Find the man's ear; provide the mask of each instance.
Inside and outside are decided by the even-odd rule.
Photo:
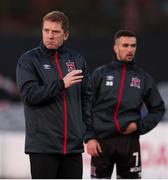
[[[114,52],[117,53],[117,49],[118,49],[116,45],[114,45],[113,48]]]
[[[69,36],[69,31],[66,31],[64,35],[64,40],[65,42],[68,38]]]

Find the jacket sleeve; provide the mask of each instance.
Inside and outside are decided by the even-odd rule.
[[[164,103],[156,86],[151,76],[149,75],[147,75],[146,85],[144,97],[144,102],[146,106],[148,111],[147,116],[146,116],[138,122],[138,133],[140,134],[144,134],[148,132],[154,128],[159,122],[164,114],[165,110]]]
[[[47,84],[44,84],[40,83],[37,71],[34,66],[31,59],[28,55],[24,54],[25,55],[22,55],[18,61],[16,71],[16,78],[18,89],[20,93],[21,98],[25,104],[30,105],[36,105],[45,103],[50,101],[54,99],[54,97],[58,95],[64,88],[64,84],[63,80],[59,80],[59,81],[54,80],[51,82]]]
[[[90,77],[87,66],[86,62],[84,61],[83,75],[84,77],[82,84],[82,96],[81,94],[82,100],[82,109],[83,119],[86,126],[86,130],[84,140],[85,144],[89,139],[95,139],[95,133],[93,129],[93,124],[91,118],[91,107],[92,103],[91,105],[92,91],[91,86]]]

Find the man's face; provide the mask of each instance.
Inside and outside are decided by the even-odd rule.
[[[118,38],[115,43],[114,48],[114,50],[116,54],[118,60],[125,61],[132,61],[135,55],[136,49],[136,38],[134,37],[127,37],[121,36],[123,37]]]
[[[64,29],[63,31],[62,26],[60,22],[44,21],[42,31],[42,37],[44,45],[49,49],[56,49],[62,45],[65,40],[67,40],[69,33],[70,32],[64,32]]]

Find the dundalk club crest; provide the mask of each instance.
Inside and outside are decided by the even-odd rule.
[[[66,61],[66,64],[68,72],[70,72],[76,69],[75,64],[75,62],[70,62],[70,59],[67,63]]]
[[[138,77],[132,77],[132,80],[130,84],[131,87],[135,87],[139,89],[140,89],[140,85],[141,81]]]

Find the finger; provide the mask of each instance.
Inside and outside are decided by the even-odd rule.
[[[82,70],[74,70],[69,73],[73,76],[74,76],[78,74],[81,74],[82,72]]]
[[[96,157],[100,156],[100,152],[99,154],[97,150],[94,154],[95,158]]]
[[[101,154],[99,153],[103,153],[102,152],[101,148],[99,144],[98,143],[94,151],[93,156],[97,156],[97,157]]]
[[[73,83],[80,82],[83,80],[81,79],[78,79],[70,81]]]
[[[102,150],[101,147],[99,143],[97,143],[94,154],[95,156],[99,156],[100,154],[101,152],[102,154]]]
[[[87,149],[88,154],[90,154],[92,156],[96,156],[97,154],[96,147],[92,147]]]
[[[102,150],[100,144],[98,142],[97,146],[98,152],[101,153],[102,153]]]
[[[77,75],[79,76],[74,76],[73,75],[72,80],[83,79],[83,76],[81,76]]]
[[[87,152],[90,156],[91,154],[91,153],[90,149],[87,148]]]
[[[94,150],[93,149],[89,149],[91,150],[88,150],[88,154],[90,154],[92,156],[96,156],[96,154]]]
[[[71,81],[71,85],[82,82],[82,79],[77,80]]]
[[[98,156],[99,155],[96,149],[95,149],[91,152],[92,156]]]

